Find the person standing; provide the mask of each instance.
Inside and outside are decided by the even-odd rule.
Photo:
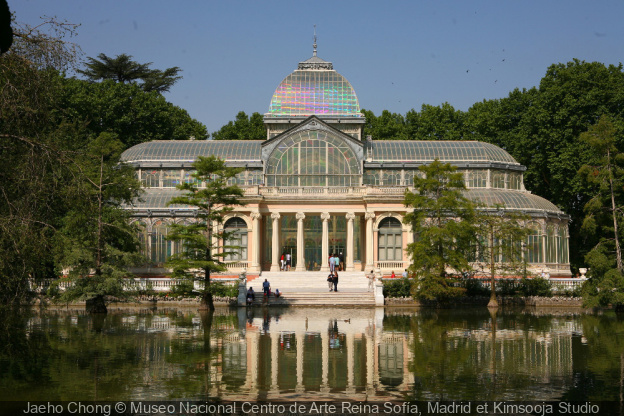
[[[340,267],[340,271],[344,271],[345,268],[344,263],[345,262],[345,258],[342,252],[341,251],[339,255]]]
[[[270,284],[266,278],[264,282],[263,281],[263,286],[264,297],[267,302],[270,295]]]
[[[327,278],[327,280],[330,293],[331,292],[333,291],[333,282],[334,276],[333,272],[330,272],[330,273]]]
[[[335,270],[335,265],[334,254],[332,253],[329,258],[328,260],[329,264],[330,272],[332,272],[332,274]]]
[[[280,269],[282,272],[285,268],[285,253],[282,253],[280,260]]]
[[[334,273],[333,279],[333,283],[334,289],[333,287],[334,292],[337,292],[338,277],[338,273],[336,270]]]
[[[286,270],[289,271],[290,271],[291,263],[291,255],[292,254],[288,253],[286,255]]]
[[[340,259],[338,254],[335,254],[334,259],[335,266],[335,270],[337,271],[341,270],[341,264]]]

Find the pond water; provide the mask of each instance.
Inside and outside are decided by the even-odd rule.
[[[53,309],[11,313],[4,311],[0,317],[0,400],[169,400],[173,399],[274,400],[324,399],[387,400],[536,400],[619,401],[624,393],[624,319],[611,313],[592,314],[578,310],[501,310],[491,315],[486,309],[438,310],[335,308],[279,308],[217,309],[213,315],[201,314],[194,308],[112,309],[107,316],[90,316],[79,310]]]

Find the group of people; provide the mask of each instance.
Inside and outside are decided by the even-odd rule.
[[[337,254],[333,253],[329,256],[328,261],[330,272],[341,271],[345,270],[344,269],[344,257],[342,252],[339,253],[341,254]]]
[[[263,288],[263,302],[267,302],[271,294],[271,288],[270,283],[266,278],[262,284]],[[246,302],[248,306],[254,303],[255,297],[255,293],[252,286],[247,290]],[[275,298],[280,298],[281,294],[280,290],[276,288],[274,294]]]
[[[291,264],[292,258],[290,253],[284,252],[283,252],[280,258],[280,270],[283,271],[289,271],[291,268]]]

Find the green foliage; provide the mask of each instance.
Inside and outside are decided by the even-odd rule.
[[[73,202],[63,220],[62,227],[56,235],[56,255],[58,264],[67,269],[73,285],[61,294],[60,300],[69,301],[107,296],[124,297],[124,277],[128,276],[127,267],[139,263],[137,230],[129,224],[129,212],[123,209],[123,204],[128,204],[139,195],[140,185],[136,179],[132,167],[119,164],[119,158],[124,147],[113,135],[104,133],[91,142],[81,151],[75,154],[69,165],[74,175],[71,185],[64,189],[67,195]]]
[[[221,282],[213,282],[210,286],[210,290],[213,296],[222,297],[236,298],[238,295],[238,285],[231,285],[225,284]]]
[[[474,297],[483,296],[490,296],[490,289],[488,285],[484,285],[480,280],[472,278],[465,278],[461,283],[463,288],[467,291],[465,292],[466,296]]]
[[[196,294],[194,290],[194,286],[192,281],[184,280],[179,280],[177,284],[172,287],[169,293],[172,297],[188,297],[193,296]]]
[[[85,70],[79,70],[78,72],[84,75],[91,81],[112,80],[119,83],[135,83],[139,80],[144,81],[139,86],[146,92],[154,91],[158,93],[167,92],[181,77],[177,74],[182,70],[178,67],[169,68],[163,71],[150,68],[151,63],[140,64],[132,60],[132,56],[122,54],[112,58],[101,52],[97,59],[89,57]]]
[[[533,278],[523,278],[520,283],[518,287],[518,291],[524,296],[529,296],[552,297],[552,285],[550,281],[546,279],[539,277]]]
[[[412,287],[412,279],[406,278],[387,280],[383,282],[383,293],[384,297],[397,298],[408,297],[412,297],[411,289]]]
[[[126,148],[141,143],[153,140],[186,140],[190,138],[204,139],[208,137],[206,127],[190,117],[186,111],[166,101],[164,97],[154,92],[145,92],[138,85],[117,83],[111,80],[95,83],[74,79],[65,79],[60,104],[68,118],[82,122],[89,133],[96,136],[104,132],[114,133]]]
[[[236,116],[235,122],[230,121],[226,125],[222,126],[220,130],[212,133],[213,140],[266,140],[267,134],[261,114],[254,112],[249,118],[245,112],[241,111]]]
[[[202,300],[203,305],[213,309],[210,275],[213,272],[225,271],[225,265],[220,259],[230,254],[228,250],[218,251],[212,240],[228,241],[228,232],[213,230],[214,225],[222,224],[225,215],[233,210],[233,206],[241,205],[240,199],[243,195],[243,191],[236,185],[227,185],[228,179],[232,178],[243,169],[227,167],[223,160],[212,156],[208,157],[200,157],[192,164],[196,171],[193,175],[196,183],[183,183],[177,187],[183,195],[170,199],[169,204],[178,204],[189,205],[197,209],[197,220],[190,224],[173,224],[167,237],[169,240],[181,242],[182,250],[168,259],[166,265],[173,270],[172,277],[193,280],[203,281]],[[205,187],[196,186],[201,182]]]
[[[408,245],[407,250],[413,262],[409,269],[416,277],[414,292],[418,298],[443,300],[461,295],[465,289],[449,285],[446,278],[448,270],[459,272],[471,270],[470,259],[472,243],[475,239],[475,205],[462,194],[465,187],[462,173],[456,173],[456,168],[448,164],[443,164],[437,160],[429,165],[419,167],[424,177],[414,176],[416,193],[406,192],[404,202],[405,206],[413,208],[405,217],[404,222],[410,225],[416,237],[414,242]]]

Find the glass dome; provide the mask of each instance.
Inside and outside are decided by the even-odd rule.
[[[350,83],[341,75],[334,70],[302,70],[298,69],[284,79],[277,88],[271,100],[269,111],[265,116],[272,117],[286,117],[299,116],[306,117],[311,115],[324,116],[357,117],[362,117],[358,100],[354,90]]]

